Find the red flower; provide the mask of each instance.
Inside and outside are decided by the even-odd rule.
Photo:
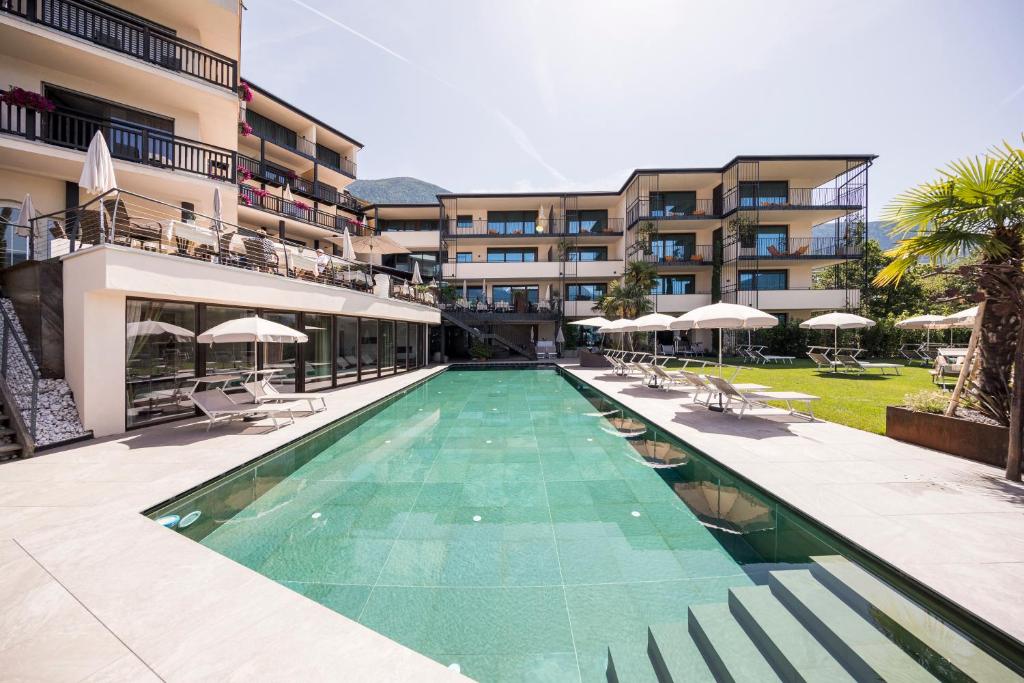
[[[269,191],[262,189],[256,189],[252,191],[254,195],[261,200],[269,196]]]
[[[246,167],[239,167],[238,174],[242,181],[248,181],[252,179],[253,175],[251,171]]]
[[[293,202],[294,206],[300,210],[305,211],[309,209],[309,205],[301,201],[295,200]]]
[[[240,81],[238,91],[239,99],[247,103],[252,101],[254,96],[253,92],[251,88],[248,83],[244,81]]]
[[[0,100],[7,104],[27,109],[36,110],[44,112],[51,112],[55,111],[56,107],[51,101],[40,94],[32,92],[16,87],[12,87],[11,89],[0,96]]]
[[[253,129],[249,123],[245,122],[240,122],[238,125],[240,134],[245,137],[249,136],[253,133]]]

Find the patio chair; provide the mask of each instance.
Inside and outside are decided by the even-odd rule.
[[[693,399],[693,403],[702,403],[705,405],[709,405],[712,398],[717,392],[715,387],[709,380],[711,376],[695,373],[691,371],[684,371],[680,374],[696,389]],[[762,385],[750,383],[740,383],[732,384],[730,381],[731,386],[741,391],[760,391],[769,389],[770,387]],[[707,398],[704,402],[699,400],[700,395],[705,392],[708,394]]]
[[[711,383],[720,395],[725,398],[724,410],[729,410],[731,403],[736,402],[741,404],[737,419],[741,419],[747,408],[760,407],[770,407],[767,402],[771,401],[784,402],[790,415],[806,417],[814,421],[812,402],[821,399],[816,396],[799,392],[777,391],[744,391],[723,378],[708,376],[707,380]],[[801,413],[793,408],[793,402],[801,402],[806,405],[807,413]]]
[[[830,372],[834,372],[839,368],[843,367],[843,362],[836,360],[832,360],[822,353],[812,351],[808,351],[807,355],[816,365],[818,370],[827,370]]]
[[[676,352],[674,344],[661,344],[660,347],[660,351],[663,356],[670,357],[674,357],[676,354]]]
[[[279,406],[262,405],[254,402],[242,403],[236,403],[222,390],[218,388],[193,392],[190,396],[193,402],[209,419],[207,426],[208,432],[216,421],[229,421],[236,418],[242,418],[265,414],[273,420],[275,430],[281,426],[278,422],[278,414],[287,414],[288,420],[287,424],[294,424],[294,418],[291,406],[283,405]]]
[[[277,254],[270,245],[268,240],[260,238],[244,238],[243,243],[247,259],[251,266],[262,272],[268,272],[279,273],[279,258]]]
[[[919,344],[903,343],[898,350],[899,354],[909,362],[914,362],[920,360],[920,356],[915,352],[919,348]]]
[[[947,378],[953,378],[955,382],[958,377],[963,366],[963,359],[961,358],[959,364],[950,363],[943,354],[939,354],[936,358],[934,367],[928,371],[931,377],[933,383],[945,388]]]
[[[886,374],[886,370],[892,370],[894,374],[899,375],[902,365],[895,363],[879,363],[859,361],[851,355],[842,353],[837,356],[837,361],[841,362],[844,368],[855,371],[859,371],[866,372],[870,370],[879,370],[882,375]]]
[[[308,403],[310,412],[319,412],[327,408],[324,395],[314,393],[281,393],[267,378],[253,382],[245,383],[244,387],[257,404],[286,401],[304,401]],[[321,405],[318,411],[314,404],[315,401],[319,401]]]
[[[752,354],[763,364],[772,363],[783,363],[788,362],[791,364],[795,361],[795,356],[790,356],[766,354],[763,350],[766,347],[753,347],[751,350]]]

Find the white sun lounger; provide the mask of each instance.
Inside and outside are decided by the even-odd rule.
[[[799,392],[779,391],[742,391],[736,386],[721,378],[709,376],[708,380],[725,399],[724,409],[728,411],[730,404],[734,401],[741,404],[737,419],[741,419],[747,407],[769,407],[766,402],[771,401],[784,402],[790,415],[806,417],[814,421],[812,402],[821,399],[816,396]],[[803,402],[807,408],[807,413],[801,413],[793,408],[792,402]]]
[[[807,355],[816,365],[818,370],[824,370],[833,371],[844,366],[842,362],[837,360],[833,360],[829,358],[824,354],[808,350]]]
[[[195,405],[208,417],[207,432],[218,421],[229,421],[236,418],[242,418],[265,414],[273,420],[275,430],[283,426],[278,423],[277,415],[284,413],[288,416],[288,425],[294,423],[293,406],[273,405],[262,405],[254,402],[236,403],[220,388],[193,392],[190,397]]]
[[[783,363],[788,362],[791,364],[795,361],[795,356],[790,356],[766,354],[763,350],[766,347],[751,347],[750,352],[754,357],[755,360],[764,364],[771,363]]]
[[[253,398],[257,404],[286,401],[304,401],[308,403],[310,412],[318,412],[326,409],[326,403],[323,395],[314,393],[282,393],[270,382],[266,379],[255,382],[247,383],[243,385],[246,390]],[[318,410],[313,403],[318,400],[321,406]]]
[[[710,375],[703,375],[687,371],[682,372],[684,377],[696,390],[693,400],[694,403],[701,403],[708,405],[717,390],[713,384],[709,381]],[[740,391],[758,391],[770,389],[770,387],[757,384],[747,383],[729,384]],[[707,393],[707,398],[703,402],[698,399],[702,393]]]
[[[880,363],[860,361],[848,354],[838,354],[837,359],[845,368],[857,371],[867,371],[875,369],[879,370],[882,375],[886,374],[886,370],[892,370],[894,374],[899,375],[902,365],[895,363]]]

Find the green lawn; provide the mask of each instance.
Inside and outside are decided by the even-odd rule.
[[[906,394],[934,388],[926,367],[904,367],[899,376],[881,375],[876,371],[855,374],[845,373],[841,374],[818,372],[810,360],[796,360],[793,365],[744,366],[733,381],[760,384],[782,391],[797,391],[818,396],[822,399],[814,404],[815,417],[868,431],[883,434],[885,430],[885,406],[901,404]],[[739,359],[726,359],[726,363],[739,364]],[[682,363],[670,362],[669,367],[678,367]]]

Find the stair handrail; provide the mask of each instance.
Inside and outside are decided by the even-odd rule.
[[[23,442],[24,455],[29,455],[34,449],[36,437],[40,372],[33,357],[19,336],[14,332],[12,318],[4,306],[0,305],[0,314],[3,320],[2,353],[0,361],[0,377],[3,381],[0,390],[7,405],[11,407],[8,416]],[[29,424],[25,425],[20,406],[8,381],[9,357],[12,337],[15,342],[14,347],[20,354],[32,376],[31,404],[29,415]]]

